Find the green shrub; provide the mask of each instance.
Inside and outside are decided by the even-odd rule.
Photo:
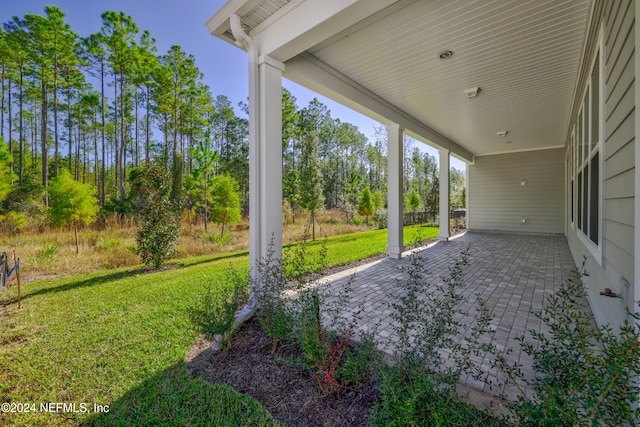
[[[141,211],[140,225],[136,235],[137,251],[145,265],[159,268],[164,260],[172,254],[175,243],[179,235],[181,218],[178,203],[171,198],[171,182],[165,170],[160,166],[148,162],[145,166],[135,169],[131,174],[132,188],[131,192],[137,194]]]
[[[107,250],[113,248],[117,248],[121,246],[122,244],[122,239],[118,237],[103,237],[99,238],[96,245],[99,249],[103,250]]]
[[[421,426],[500,427],[504,426],[499,420],[491,416],[488,412],[479,410],[470,404],[462,402],[457,394],[451,389],[442,389],[440,384],[433,376],[416,373],[406,372],[402,375],[393,368],[383,368],[379,374],[379,388],[382,398],[375,404],[371,414],[370,421],[373,426]]]
[[[272,352],[274,352],[279,341],[286,338],[292,339],[299,345],[302,352],[302,365],[311,370],[319,385],[325,393],[344,390],[346,385],[367,378],[373,372],[377,355],[373,338],[368,335],[360,336],[362,345],[355,345],[351,342],[356,335],[356,328],[362,313],[362,306],[354,313],[347,314],[346,307],[350,302],[352,290],[352,280],[337,292],[328,290],[319,280],[321,273],[326,266],[326,239],[320,250],[314,253],[309,250],[308,242],[304,241],[286,251],[282,261],[276,260],[271,247],[266,257],[257,264],[261,283],[254,288],[260,305],[257,316],[264,330],[273,341]],[[330,324],[330,330],[324,326]]]
[[[482,344],[479,339],[488,332],[490,319],[484,303],[478,299],[476,321],[470,331],[464,333],[464,323],[457,319],[470,315],[460,308],[466,300],[463,293],[463,267],[468,263],[466,250],[450,269],[450,276],[443,278],[443,282],[432,287],[425,279],[428,273],[423,260],[415,254],[409,257],[408,278],[396,282],[402,292],[395,302],[390,302],[393,334],[387,341],[387,346],[392,349],[395,363],[390,367],[382,367],[379,372],[380,401],[375,404],[371,414],[373,424],[383,426],[418,425],[489,425],[494,422],[486,413],[461,402],[455,388],[462,374],[469,374],[478,379],[482,379],[483,374],[478,366],[472,363],[473,357],[493,350],[492,344]]]
[[[213,339],[221,335],[220,348],[226,348],[230,343],[234,332],[235,315],[240,308],[248,302],[249,280],[248,275],[239,273],[236,269],[231,269],[227,275],[225,283],[218,283],[214,285],[209,281],[195,298],[190,308],[189,316],[196,329],[208,339]]]
[[[57,254],[60,247],[58,243],[54,242],[48,243],[36,252],[36,255],[39,261],[44,262],[48,262],[53,260]]]
[[[201,236],[203,240],[214,244],[225,245],[231,242],[233,235],[229,233],[219,234],[215,233],[206,233]]]
[[[291,309],[286,293],[289,288],[283,272],[283,261],[275,258],[273,248],[273,241],[269,246],[267,254],[265,258],[258,261],[257,266],[260,283],[252,282],[252,284],[259,307],[257,313],[257,317],[261,326],[265,332],[272,340],[272,354],[276,350],[278,342],[283,339],[289,337],[293,326],[293,322]]]
[[[377,328],[375,328],[371,331],[367,332],[359,332],[358,343],[352,343],[346,348],[342,363],[337,367],[336,374],[337,380],[342,384],[350,385],[364,382],[372,378],[376,371],[382,363],[382,353],[377,350],[375,337]]]
[[[296,319],[294,315],[295,308],[289,297],[294,293],[299,292],[311,281],[318,277],[326,267],[326,239],[317,254],[312,254],[309,248],[309,241],[303,240],[296,245],[285,249],[282,260],[276,259],[273,250],[273,243],[270,244],[266,257],[258,262],[257,267],[261,283],[255,283],[253,287],[260,307],[257,313],[258,320],[265,332],[272,340],[272,353],[276,350],[278,342],[282,339],[290,337]]]
[[[374,219],[374,223],[375,223],[377,228],[379,229],[383,229],[388,227],[388,216],[387,209],[382,208],[378,208],[375,213]]]
[[[303,364],[312,371],[321,389],[327,394],[345,390],[347,381],[356,379],[354,375],[350,376],[354,364],[362,364],[368,361],[365,352],[360,353],[350,351],[350,345],[356,336],[358,324],[360,320],[364,305],[364,300],[354,313],[346,310],[352,295],[352,280],[350,280],[338,290],[328,288],[318,282],[311,282],[301,289],[294,301],[294,311],[296,339],[301,348],[303,355]],[[347,360],[352,366],[347,365]]]
[[[535,379],[525,379],[519,369],[502,358],[497,362],[513,384],[517,378],[533,390],[534,394],[525,394],[523,389],[517,405],[513,407],[511,422],[529,426],[588,426],[639,425],[640,413],[635,405],[640,391],[637,381],[640,370],[640,338],[636,325],[639,318],[637,314],[628,313],[632,321],[626,321],[616,334],[607,326],[597,327],[591,312],[586,304],[586,292],[582,278],[586,276],[583,266],[574,272],[574,276],[564,282],[560,289],[544,302],[542,310],[534,313],[548,328],[549,333],[530,331],[533,342],[528,342],[523,336],[519,338],[524,352],[534,359]]]

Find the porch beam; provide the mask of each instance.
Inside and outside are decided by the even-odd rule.
[[[404,199],[403,190],[403,130],[396,124],[391,124],[386,126],[388,138],[387,156],[388,162],[388,195],[387,199],[388,227],[388,242],[386,250],[389,257],[398,259],[401,258],[404,250],[403,239],[403,203]]]
[[[450,139],[358,83],[308,53],[303,53],[286,62],[286,68],[283,76],[295,82],[382,123],[396,123],[408,134],[431,145],[449,150],[462,160],[473,163],[475,158],[472,153]]]
[[[253,29],[250,34],[262,51],[283,62],[297,55],[366,18],[395,3],[398,0],[324,0],[320,2],[300,1],[293,1]]]
[[[439,239],[442,241],[448,241],[450,237],[450,187],[449,183],[450,171],[450,151],[441,147],[439,150],[439,219]]]

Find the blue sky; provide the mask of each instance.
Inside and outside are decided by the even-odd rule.
[[[204,75],[204,82],[209,85],[214,95],[222,94],[228,97],[234,105],[247,99],[248,93],[247,57],[244,51],[208,34],[204,24],[227,0],[0,0],[0,22],[5,23],[14,16],[21,17],[29,13],[44,14],[45,5],[54,4],[62,9],[73,30],[83,37],[98,31],[101,27],[101,14],[108,9],[121,11],[131,16],[141,30],[148,30],[156,40],[159,54],[163,54],[173,45],[177,44],[196,58],[196,64]],[[297,98],[297,107],[304,107],[315,97],[328,106],[333,117],[354,124],[372,141],[375,128],[378,123],[358,113],[285,79],[282,84]],[[419,142],[414,142],[418,147],[437,157],[437,151]],[[452,158],[452,166],[464,170],[464,163]]]

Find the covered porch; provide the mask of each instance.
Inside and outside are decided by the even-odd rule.
[[[522,365],[522,371],[526,378],[533,378],[532,359],[522,351],[516,337],[529,336],[531,330],[540,331],[544,326],[533,313],[541,309],[543,300],[559,288],[559,284],[570,277],[576,268],[565,237],[557,235],[535,235],[467,232],[446,242],[441,241],[414,251],[415,255],[428,266],[427,284],[432,288],[449,275],[449,267],[460,258],[460,253],[468,248],[468,265],[464,269],[464,294],[468,299],[461,308],[469,316],[459,320],[469,327],[475,322],[474,302],[478,296],[483,299],[492,318],[491,326],[494,342],[499,349],[512,348],[507,358]],[[383,340],[393,335],[392,309],[388,303],[396,300],[401,291],[397,285],[397,280],[406,280],[409,261],[406,256],[401,259],[386,258],[324,277],[320,282],[322,286],[341,288],[351,276],[355,275],[350,309],[356,310],[362,301],[366,302],[360,327],[365,331],[378,323],[377,337]],[[481,392],[496,396],[500,391],[490,389],[486,384],[470,378],[461,378],[461,383],[472,392]],[[490,369],[490,356],[475,361],[494,376]],[[505,389],[506,398],[516,398],[517,389]],[[483,399],[476,394],[474,399]]]
[[[549,233],[564,233],[564,156],[559,149],[564,145],[575,84],[580,69],[584,39],[591,6],[590,0],[520,2],[377,0],[320,1],[310,0],[230,0],[205,24],[212,35],[246,50],[248,57],[249,82],[250,196],[250,255],[252,266],[267,255],[272,241],[276,257],[280,256],[282,225],[282,78],[287,78],[384,124],[387,131],[387,166],[388,256],[400,259],[404,250],[402,235],[405,185],[403,179],[404,158],[403,143],[405,135],[439,149],[439,212],[441,241],[450,239],[449,172],[451,155],[467,163],[467,216],[470,229]],[[532,160],[528,154],[541,152],[544,165]],[[505,217],[496,222],[485,221],[499,211]],[[523,162],[514,162],[508,155],[523,155]]]

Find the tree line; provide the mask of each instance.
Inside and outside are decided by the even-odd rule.
[[[56,6],[47,6],[43,15],[30,14],[12,18],[0,26],[0,138],[7,149],[0,154],[0,206],[0,213],[5,221],[10,217],[45,223],[48,214],[50,181],[59,178],[64,170],[76,181],[92,187],[100,210],[104,213],[128,214],[137,211],[132,181],[140,167],[150,163],[160,167],[169,175],[172,199],[183,209],[190,210],[207,224],[211,210],[223,198],[237,198],[238,209],[248,214],[248,127],[246,102],[234,107],[226,96],[212,94],[196,64],[195,58],[175,44],[164,54],[158,54],[155,40],[148,31],[141,31],[132,18],[123,12],[107,11],[102,14],[102,27],[87,37],[78,36],[66,21],[64,12]],[[314,214],[321,209],[340,209],[348,220],[353,218],[365,188],[386,198],[386,133],[381,126],[371,142],[353,125],[332,117],[328,108],[316,99],[303,108],[298,107],[295,97],[283,89],[283,196],[293,220],[300,209]],[[437,162],[408,142],[405,148],[405,192],[419,196],[418,208],[437,210]],[[452,182],[459,182],[462,174],[454,170]]]

